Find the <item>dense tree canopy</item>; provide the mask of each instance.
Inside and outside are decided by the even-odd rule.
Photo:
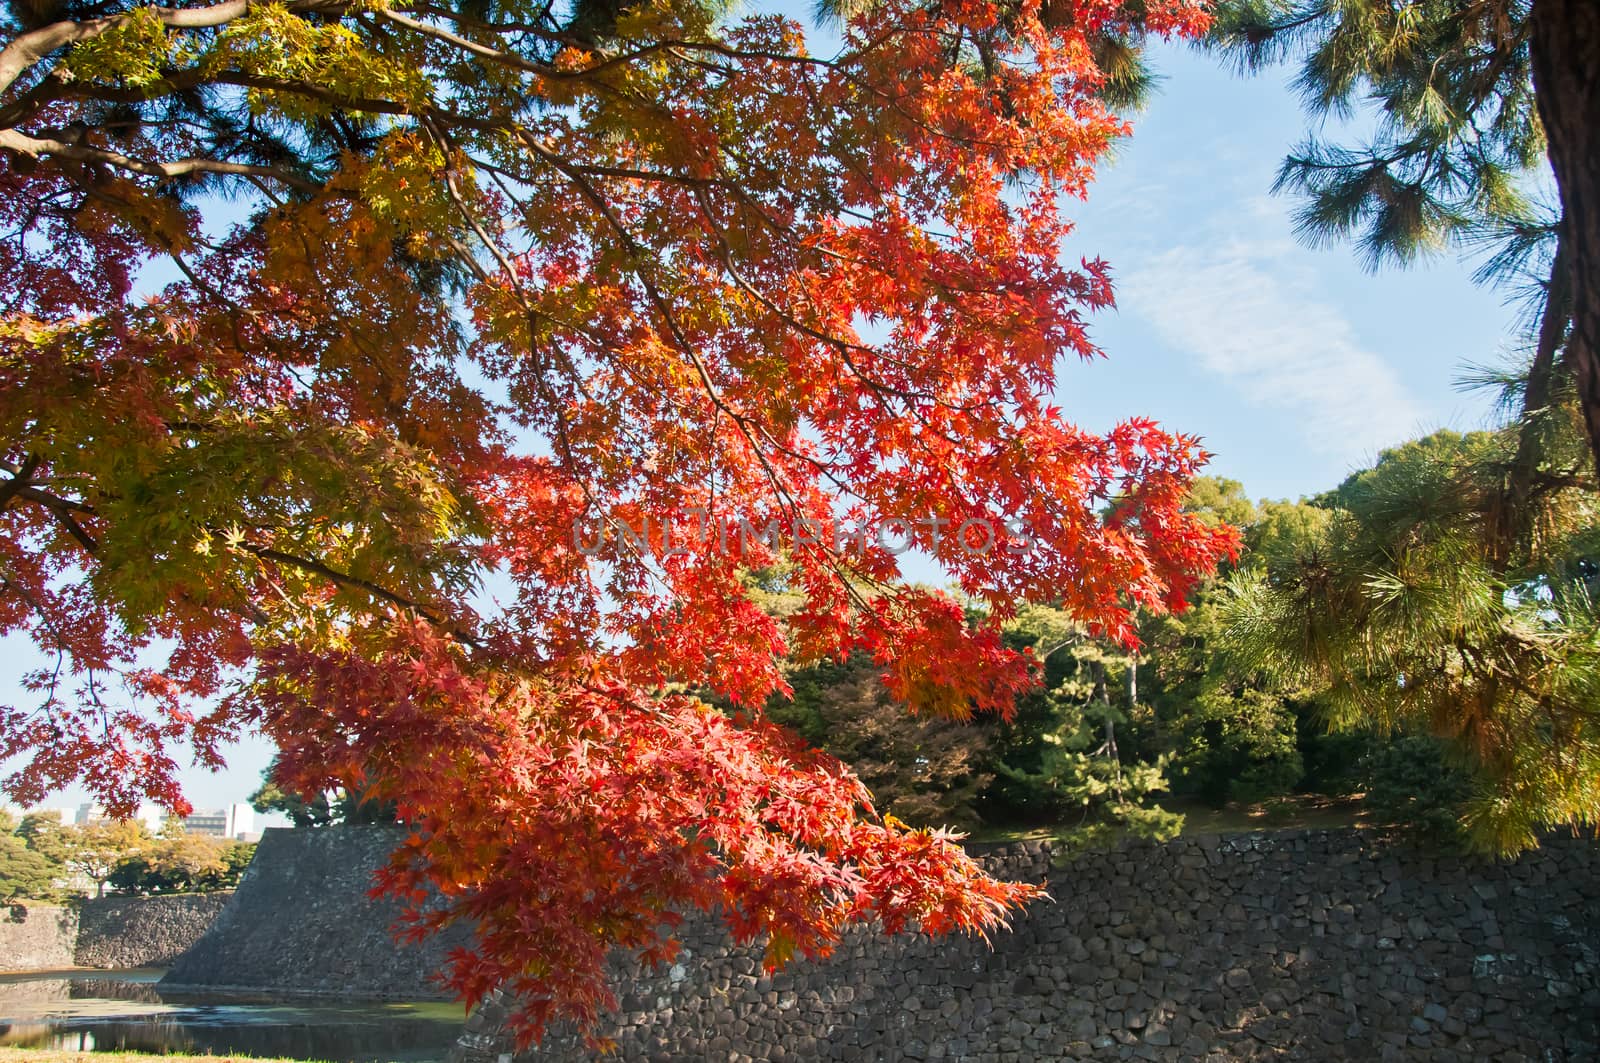
[[[468,999],[504,984],[522,997],[525,1033],[559,1013],[588,1019],[606,1000],[601,961],[618,945],[667,956],[673,907],[719,905],[738,935],[766,937],[771,959],[826,950],[844,924],[869,917],[934,932],[993,928],[1030,890],[989,880],[945,836],[879,819],[857,779],[762,719],[758,708],[784,683],[783,661],[872,656],[893,696],[927,713],[1005,712],[1036,670],[999,632],[1017,602],[1051,600],[1096,632],[1131,639],[1134,616],[1176,606],[1234,538],[1181,507],[1202,453],[1195,440],[1132,418],[1100,436],[1071,426],[1048,401],[1062,359],[1095,358],[1084,315],[1112,302],[1106,265],[1057,261],[1069,224],[1059,210],[1126,125],[1107,109],[1106,43],[1204,28],[1196,0],[874,3],[844,21],[837,56],[809,55],[797,24],[774,16],[721,17],[685,0],[606,8],[505,0],[299,0],[158,6],[70,0],[10,5],[0,65],[0,631],[30,635],[48,661],[30,680],[36,696],[0,714],[7,745],[32,757],[3,786],[24,803],[80,779],[122,812],[145,794],[177,807],[175,750],[189,740],[206,763],[239,727],[261,727],[281,744],[280,785],[303,794],[338,788],[394,804],[415,830],[382,883],[406,898],[429,886],[447,899],[423,921],[475,920],[478,950],[457,957],[449,976]],[[803,605],[780,623],[752,601],[744,576],[784,553]],[[897,581],[896,543],[933,554],[981,610]]]
[[[50,897],[62,872],[61,866],[28,847],[22,839],[10,831],[0,830],[0,903],[7,903],[22,898]]]
[[[1480,784],[1467,809],[1470,827],[1481,846],[1504,852],[1527,847],[1550,825],[1600,823],[1600,736],[1595,727],[1596,684],[1600,677],[1600,616],[1594,606],[1600,548],[1600,494],[1583,485],[1538,494],[1531,533],[1508,559],[1501,556],[1492,530],[1520,432],[1513,428],[1463,435],[1446,431],[1386,451],[1375,467],[1354,475],[1326,499],[1332,517],[1320,532],[1261,568],[1240,574],[1231,584],[1230,634],[1235,650],[1269,674],[1318,687],[1336,723],[1395,731],[1430,731],[1454,740],[1476,767]],[[1567,450],[1586,466],[1581,421],[1568,403]]]

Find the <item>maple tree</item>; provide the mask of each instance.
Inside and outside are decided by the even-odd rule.
[[[1104,262],[1061,263],[1062,197],[1084,194],[1095,161],[1126,129],[1104,94],[1106,42],[1204,29],[1197,0],[875,3],[845,20],[836,56],[810,55],[798,24],[774,15],[720,18],[693,2],[559,8],[533,0],[298,0],[165,6],[13,2],[0,53],[0,439],[0,632],[28,634],[46,655],[28,700],[0,713],[8,748],[27,754],[3,786],[19,802],[81,780],[115,813],[148,795],[181,810],[175,755],[186,743],[204,765],[239,728],[259,728],[280,743],[279,785],[305,795],[336,788],[395,806],[412,831],[379,886],[415,903],[415,934],[457,919],[476,923],[476,949],[453,956],[448,980],[469,1001],[500,985],[518,994],[525,1037],[560,1015],[590,1022],[610,1002],[601,961],[615,947],[668,957],[676,910],[718,907],[740,938],[765,937],[770,961],[826,952],[846,924],[876,918],[887,930],[986,931],[1036,890],[989,879],[947,835],[878,816],[858,779],[760,714],[792,663],[870,654],[895,697],[928,714],[1005,713],[1036,667],[999,637],[1017,601],[1053,601],[1100,634],[1132,639],[1134,611],[1174,608],[1234,539],[1183,510],[1185,488],[1205,457],[1196,440],[1134,417],[1099,435],[1072,426],[1048,400],[1062,357],[1095,358],[1084,315],[1113,301]],[[838,520],[861,528],[898,520],[985,617],[974,624],[954,597],[900,584],[896,551],[876,536],[816,534]],[[780,621],[753,602],[744,577],[781,553],[802,605]]]

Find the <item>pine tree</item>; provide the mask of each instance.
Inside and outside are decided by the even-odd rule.
[[[1549,0],[1498,0],[1470,5],[1437,0],[1395,4],[1366,0],[1227,0],[1218,9],[1211,42],[1249,70],[1287,59],[1299,60],[1298,85],[1313,118],[1351,114],[1364,100],[1377,120],[1371,140],[1358,148],[1311,138],[1296,148],[1281,167],[1276,187],[1302,196],[1299,231],[1313,245],[1353,238],[1368,265],[1405,264],[1452,247],[1485,252],[1480,281],[1522,288],[1529,298],[1526,365],[1479,379],[1502,387],[1510,422],[1498,431],[1461,436],[1445,432],[1397,448],[1324,499],[1335,517],[1310,548],[1234,579],[1229,635],[1246,659],[1296,681],[1322,685],[1345,726],[1430,731],[1451,738],[1480,774],[1470,822],[1479,845],[1507,852],[1534,843],[1542,826],[1597,820],[1594,741],[1587,718],[1594,703],[1594,607],[1589,597],[1597,501],[1592,465],[1600,451],[1600,392],[1595,389],[1595,249],[1582,212],[1593,208],[1583,178],[1560,160],[1584,134],[1568,127],[1587,104],[1548,76],[1553,63],[1587,63],[1592,84],[1594,55],[1553,59],[1544,38],[1560,19],[1581,39],[1585,14]],[[1547,159],[1555,169],[1561,202],[1545,205],[1529,192]]]
[[[1332,514],[1325,531],[1296,552],[1232,577],[1226,624],[1231,649],[1252,668],[1318,688],[1337,725],[1391,732],[1429,731],[1447,738],[1475,770],[1479,786],[1466,807],[1467,826],[1479,848],[1507,853],[1536,844],[1540,833],[1553,825],[1600,823],[1600,731],[1593,711],[1600,698],[1600,617],[1594,598],[1600,553],[1600,497],[1587,486],[1537,491],[1526,532],[1507,555],[1488,526],[1504,500],[1503,472],[1519,447],[1522,433],[1516,427],[1466,435],[1445,431],[1385,452],[1373,468],[1354,475],[1324,500]],[[1558,438],[1570,458],[1584,453],[1581,423],[1572,404],[1563,405],[1568,417]]]

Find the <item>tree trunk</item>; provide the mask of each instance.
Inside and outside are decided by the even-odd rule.
[[[1557,379],[1556,355],[1565,342],[1571,315],[1571,258],[1565,240],[1559,237],[1547,282],[1535,354],[1528,372],[1518,434],[1518,447],[1508,475],[1504,503],[1493,519],[1492,555],[1497,573],[1505,571],[1519,551],[1533,520],[1530,510],[1534,481],[1547,437],[1548,412]]]
[[[1104,712],[1104,731],[1105,739],[1104,748],[1113,768],[1113,791],[1119,805],[1123,800],[1122,775],[1120,769],[1120,759],[1116,743],[1114,720],[1114,709],[1109,694],[1109,686],[1107,682],[1107,671],[1103,663],[1095,662],[1095,671],[1096,693],[1102,704]]]
[[[1548,139],[1548,154],[1560,194],[1563,215],[1560,236],[1568,252],[1572,305],[1572,329],[1564,359],[1573,373],[1597,467],[1600,471],[1600,0],[1535,0],[1530,17],[1530,43],[1537,107]]]

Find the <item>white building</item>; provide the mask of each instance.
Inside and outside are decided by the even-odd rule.
[[[63,823],[85,826],[112,821],[112,817],[108,816],[101,805],[90,803],[81,804],[75,811],[65,809],[44,811],[61,811]],[[165,812],[158,806],[148,801],[140,805],[132,820],[141,823],[151,835],[159,834],[165,820]]]
[[[249,804],[235,803],[225,809],[197,812],[183,819],[183,826],[187,833],[220,838],[235,839],[255,835],[254,811]]]
[[[235,803],[229,806],[228,813],[227,836],[232,839],[253,840],[258,836],[255,826],[255,811],[248,803]]]

